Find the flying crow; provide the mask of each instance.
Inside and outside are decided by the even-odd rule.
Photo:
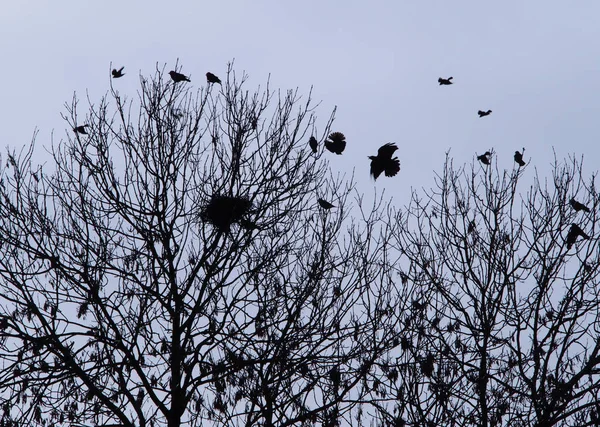
[[[123,71],[124,67],[124,66],[119,69],[120,70],[114,69],[112,71],[112,77],[115,78],[119,78],[125,75],[122,71]]]
[[[446,79],[439,77],[441,78],[438,78],[439,85],[450,85],[454,83],[450,81],[454,78],[452,77],[450,77]]]
[[[377,156],[367,156],[371,159],[370,174],[374,177],[375,181],[383,172],[388,177],[393,177],[400,171],[400,160],[396,157],[392,158],[393,154],[398,148],[396,144],[388,143],[379,148]]]
[[[325,141],[325,148],[331,152],[336,154],[341,155],[345,149],[346,145],[346,140],[344,134],[340,132],[332,132],[329,136]]]
[[[480,118],[483,117],[490,115],[492,112],[492,110],[490,110],[484,111],[480,110],[479,109],[478,114]]]

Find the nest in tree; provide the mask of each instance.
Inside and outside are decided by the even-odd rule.
[[[202,209],[201,217],[204,221],[208,222],[215,226],[220,231],[225,232],[229,232],[230,226],[234,223],[246,224],[251,222],[244,218],[250,211],[252,204],[249,199],[242,197],[236,197],[217,195],[213,195],[209,203]]]

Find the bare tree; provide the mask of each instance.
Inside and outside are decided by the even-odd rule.
[[[395,215],[399,226],[390,242],[399,252],[398,272],[404,284],[398,291],[406,294],[404,307],[397,322],[403,329],[400,348],[383,358],[379,369],[380,393],[394,398],[373,399],[374,415],[384,426],[598,426],[600,422],[600,313],[599,250],[597,232],[599,200],[593,177],[587,181],[582,173],[582,160],[571,159],[553,164],[551,180],[545,181],[526,167],[501,170],[495,161],[489,166],[477,163],[468,168],[455,168],[449,157],[435,188],[422,194],[414,192],[409,206]],[[573,197],[590,207],[590,212],[576,211],[569,202]],[[583,231],[572,239],[573,223]]]
[[[394,230],[380,204],[364,211],[360,197],[355,198],[362,217],[349,217],[354,181],[330,175],[321,145],[330,130],[333,113],[318,135],[311,95],[303,101],[297,91],[273,92],[269,85],[253,93],[246,90],[247,76],[238,77],[230,67],[222,86],[208,85],[195,92],[191,82],[172,83],[164,69],[142,79],[137,99],[131,100],[112,86],[107,96],[82,113],[76,98],[66,107],[67,137],[54,145],[43,166],[37,165],[35,143],[23,152],[10,151],[0,177],[0,397],[4,426],[17,421],[26,425],[180,426],[221,425],[234,426],[338,425],[359,423],[369,388],[364,386],[375,362],[394,346],[392,271],[387,238]],[[322,142],[315,154],[308,144],[310,135]],[[316,201],[322,197],[336,206],[324,211]],[[85,125],[85,133],[70,130]]]

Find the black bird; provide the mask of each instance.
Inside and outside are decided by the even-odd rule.
[[[579,236],[586,240],[590,239],[590,235],[589,237],[578,225],[573,223],[570,228],[566,238],[566,241],[567,249],[571,249],[571,248],[576,241]]]
[[[521,167],[526,165],[524,164],[526,164],[524,160],[523,159],[523,155],[521,152],[517,151],[515,151],[514,158],[515,162],[517,162]]]
[[[480,110],[479,109],[478,114],[480,118],[483,117],[490,115],[492,112],[492,110],[490,110],[484,111]]]
[[[319,204],[323,209],[328,210],[334,207],[334,205],[327,201],[321,198],[318,198],[317,200]]]
[[[318,142],[314,136],[311,136],[309,140],[309,145],[313,152],[313,153],[317,153],[318,143]]]
[[[434,359],[435,361],[433,354],[429,353],[428,353],[425,359],[422,359],[420,363],[421,370],[424,375],[428,377],[432,377],[434,370]]]
[[[467,233],[470,234],[474,232],[476,227],[475,220],[471,220],[469,224],[467,229]]]
[[[191,82],[191,81],[188,77],[183,74],[179,73],[175,71],[170,71],[169,74],[173,81],[176,83],[184,81]]]
[[[571,198],[569,202],[572,208],[577,212],[581,211],[582,210],[586,212],[590,212],[590,210],[588,207],[581,203],[577,201],[573,198]]]
[[[367,156],[371,159],[370,174],[374,177],[375,181],[383,172],[388,177],[394,177],[400,170],[400,160],[396,157],[392,158],[393,154],[398,148],[396,144],[388,143],[379,148],[377,156]]]
[[[84,124],[86,125],[82,125],[74,127],[73,130],[76,133],[84,134],[87,135],[87,132],[85,128],[89,126],[88,124]]]
[[[114,69],[112,71],[112,77],[115,78],[119,78],[125,75],[122,71],[123,71],[124,67],[124,66],[119,69],[120,70]]]
[[[477,156],[477,160],[481,161],[484,165],[490,165],[490,158],[492,154],[490,151],[486,151],[484,154]]]
[[[346,146],[346,142],[344,134],[340,132],[332,132],[329,136],[325,141],[325,148],[331,152],[336,154],[341,155],[344,150]]]
[[[450,85],[454,83],[450,81],[454,78],[452,77],[450,77],[446,79],[439,77],[441,78],[438,78],[439,85]]]
[[[210,72],[207,72],[206,75],[208,83],[215,83],[222,84],[221,80],[215,75]]]

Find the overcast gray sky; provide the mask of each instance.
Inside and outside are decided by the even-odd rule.
[[[553,0],[485,1],[291,1],[100,1],[63,0],[59,2],[22,0],[3,3],[0,26],[3,61],[0,148],[27,145],[36,126],[40,131],[37,144],[50,146],[52,130],[58,140],[68,131],[59,115],[75,90],[84,101],[87,91],[96,103],[109,87],[109,64],[125,65],[126,77],[118,81],[119,89],[133,96],[139,85],[138,73],[152,74],[157,63],[173,65],[178,58],[195,85],[205,84],[205,71],[224,76],[227,63],[235,58],[236,70],[249,72],[251,85],[263,84],[270,72],[274,88],[300,88],[305,95],[313,84],[315,100],[323,100],[318,114],[323,125],[334,105],[339,107],[334,129],[347,134],[348,148],[341,158],[330,157],[332,168],[351,172],[353,166],[362,191],[375,185],[369,179],[367,155],[375,153],[384,142],[397,142],[403,168],[397,178],[380,178],[376,185],[406,204],[411,187],[430,186],[434,170],[440,171],[448,148],[458,164],[471,161],[474,154],[493,148],[507,168],[512,168],[513,151],[526,147],[526,158],[541,170],[547,170],[555,148],[560,158],[572,153],[585,155],[586,170],[596,170],[600,124],[600,3],[596,0],[566,2]],[[454,76],[455,85],[441,87],[436,83],[438,77]],[[492,116],[478,119],[477,109],[493,109]]]

